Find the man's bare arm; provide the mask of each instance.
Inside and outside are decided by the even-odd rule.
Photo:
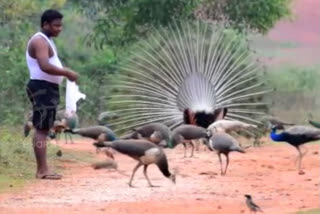
[[[77,79],[77,74],[73,71],[71,69],[65,68],[60,68],[56,66],[49,63],[49,47],[48,43],[44,40],[40,38],[34,40],[32,46],[34,50],[35,57],[42,71],[52,75],[58,75],[67,77],[69,80],[74,81]]]

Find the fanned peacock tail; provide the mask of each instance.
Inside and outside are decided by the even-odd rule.
[[[132,57],[121,66],[121,71],[116,82],[113,86],[118,92],[113,95],[110,103],[114,113],[122,116],[112,121],[111,125],[117,132],[123,132],[135,127],[154,122],[160,122],[172,128],[183,123],[183,111],[188,109],[195,113],[213,114],[216,109],[223,108],[228,108],[227,118],[247,122],[258,122],[256,116],[264,114],[266,103],[262,102],[263,96],[268,92],[260,78],[263,70],[262,66],[255,58],[253,52],[249,50],[246,40],[228,30],[212,25],[199,22],[193,24],[184,23],[180,24],[175,23],[168,29],[159,29],[151,35],[149,40],[139,43],[132,52]]]

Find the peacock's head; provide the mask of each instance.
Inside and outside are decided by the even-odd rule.
[[[248,199],[251,199],[252,198],[251,195],[247,194],[243,195]]]
[[[167,144],[167,148],[171,148],[172,149],[176,147],[178,143],[177,144],[177,140],[173,137],[169,137],[171,138],[167,141],[168,143]]]
[[[94,146],[97,148],[101,148],[106,146],[103,144],[105,143],[101,142],[97,141],[99,142],[94,142],[93,145]]]
[[[213,129],[209,129],[206,131],[207,137],[206,135],[206,139],[210,139],[214,133],[218,132],[217,131],[216,127],[211,128]]]
[[[275,132],[279,129],[282,129],[282,127],[277,126],[279,125],[274,125],[274,124],[270,126],[271,132],[273,133],[277,133]]]
[[[117,140],[117,138],[115,134],[113,133],[107,133],[106,136],[106,141],[112,141]]]

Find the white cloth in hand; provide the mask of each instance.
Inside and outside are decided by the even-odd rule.
[[[80,92],[79,89],[78,85],[74,82],[67,80],[66,91],[66,114],[68,115],[72,115],[72,113],[76,113],[77,107],[77,101],[80,99],[85,99],[86,97],[86,95]]]

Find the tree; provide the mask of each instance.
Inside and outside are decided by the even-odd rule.
[[[193,18],[193,12],[197,5],[199,4],[200,0],[152,0],[154,1],[146,0],[98,0],[92,1],[86,0],[82,0],[81,3],[84,12],[92,18],[96,20],[95,32],[91,36],[89,41],[93,41],[98,42],[98,47],[103,47],[104,45],[111,46],[124,46],[139,39],[139,38],[147,36],[152,29],[162,26],[167,26],[174,20],[188,19]]]
[[[282,18],[290,15],[290,4],[291,0],[205,0],[196,12],[197,16],[202,19],[212,21],[216,21],[223,22],[227,26],[229,26],[242,32],[246,32],[248,31],[261,33],[265,34]]]
[[[102,48],[108,46],[124,46],[141,38],[145,38],[152,29],[160,27],[165,27],[174,21],[201,19],[206,21],[215,22],[223,22],[225,26],[234,28],[242,32],[246,32],[251,31],[261,33],[265,33],[273,27],[278,20],[290,14],[289,4],[292,0],[195,0],[97,0],[93,1],[85,0],[80,1],[84,12],[96,21],[94,32],[89,38],[89,43],[93,43],[98,47]]]

